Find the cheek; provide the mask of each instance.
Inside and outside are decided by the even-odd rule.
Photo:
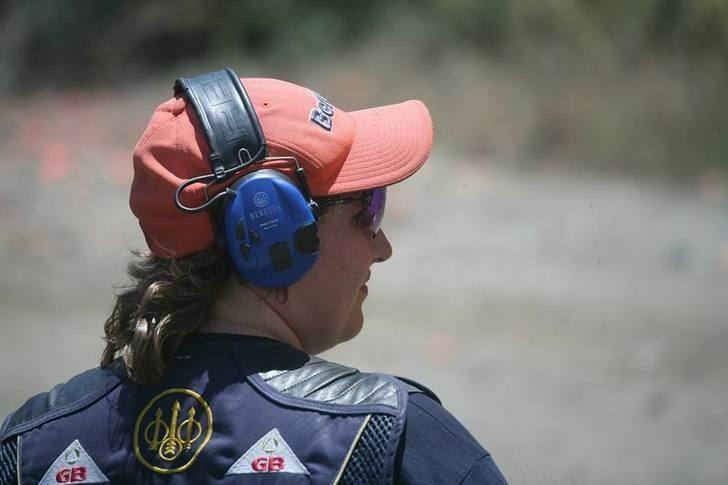
[[[363,320],[361,308],[365,295],[361,288],[371,265],[371,254],[368,241],[359,233],[356,238],[339,237],[322,241],[319,258],[311,270],[298,282],[289,289],[289,307],[298,324],[297,332],[304,342],[307,351],[317,353],[355,336],[361,328]]]
[[[342,250],[334,252],[326,261],[322,261],[322,269],[327,270],[323,276],[326,279],[324,284],[331,295],[336,295],[345,300],[350,300],[353,291],[361,287],[367,271],[368,271],[368,264],[367,260],[357,253],[350,250]]]
[[[327,315],[325,319],[328,325],[341,325],[350,320],[352,312],[360,311],[361,305],[364,295],[361,289],[369,269],[371,260],[369,253],[363,245],[357,245],[358,241],[353,240],[349,246],[340,247],[336,249],[323,246],[319,259],[313,270],[315,274],[311,276],[316,279],[310,283],[321,289],[318,297],[324,301],[324,311]]]
[[[333,286],[337,285],[341,286],[340,290],[344,291],[354,285],[358,288],[363,282],[371,264],[372,257],[369,241],[355,228],[348,224],[344,227],[339,227],[337,231],[329,231],[322,237],[319,258],[315,266]]]
[[[336,263],[336,269],[342,276],[342,278],[348,278],[354,281],[358,281],[360,286],[361,285],[372,263],[372,256],[368,242],[361,234],[359,238],[354,240],[346,247],[334,252]]]

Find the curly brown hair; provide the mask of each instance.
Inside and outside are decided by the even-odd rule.
[[[126,368],[127,375],[134,381],[143,384],[154,384],[163,376],[185,337],[196,330],[207,318],[214,302],[216,294],[232,273],[231,265],[222,249],[215,245],[191,255],[174,259],[163,259],[146,250],[133,252],[135,258],[128,264],[127,273],[131,280],[118,295],[113,309],[104,326],[106,346],[101,359],[101,367],[107,367],[120,358]]]

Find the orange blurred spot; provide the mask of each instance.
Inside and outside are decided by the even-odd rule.
[[[26,116],[20,116],[17,121],[16,132],[13,138],[20,148],[28,152],[34,153],[38,148],[38,140],[47,136],[47,128],[43,122],[39,117],[35,117],[31,114]]]
[[[40,177],[44,180],[50,182],[56,182],[66,177],[70,172],[71,167],[70,162],[71,155],[70,150],[66,144],[58,142],[45,145],[42,149],[40,158],[39,171]]]
[[[705,202],[713,204],[719,204],[725,201],[728,194],[728,180],[726,180],[724,176],[715,169],[709,169],[698,178],[698,188],[701,199]]]
[[[457,349],[457,342],[454,336],[449,334],[434,334],[425,342],[424,351],[431,363],[437,366],[445,366],[451,362]]]
[[[122,186],[129,185],[133,177],[133,170],[132,155],[130,151],[126,150],[115,150],[110,152],[106,164],[106,174],[109,180],[114,184]]]

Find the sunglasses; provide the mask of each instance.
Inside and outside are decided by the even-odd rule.
[[[363,191],[361,197],[342,197],[332,196],[316,199],[316,202],[321,206],[333,206],[346,204],[356,202],[362,202],[362,209],[354,216],[354,222],[356,226],[369,231],[375,236],[378,232],[383,218],[386,202],[386,187],[382,187]]]

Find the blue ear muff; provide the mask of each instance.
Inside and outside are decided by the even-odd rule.
[[[229,254],[240,276],[246,281],[257,286],[272,288],[287,287],[299,280],[316,262],[319,243],[316,219],[310,205],[296,184],[281,172],[269,169],[263,169],[244,176],[231,187],[232,193],[224,207],[224,231]]]
[[[271,169],[258,170],[243,177],[231,187],[196,207],[188,207],[181,202],[180,195],[188,185],[205,181],[211,184],[224,182],[241,170],[266,159],[268,153],[263,131],[251,102],[238,76],[229,67],[193,78],[179,78],[175,83],[175,96],[184,96],[193,106],[211,150],[209,157],[211,173],[197,176],[185,181],[176,188],[175,205],[184,212],[193,213],[211,209],[215,235],[219,243],[226,246],[238,273],[246,281],[258,286],[273,288],[287,287],[299,280],[313,265],[317,259],[319,242],[315,211],[317,207],[311,196],[303,169],[293,157],[281,157],[294,161],[296,166],[295,174],[301,187],[282,173]],[[216,201],[225,200],[222,208]]]

